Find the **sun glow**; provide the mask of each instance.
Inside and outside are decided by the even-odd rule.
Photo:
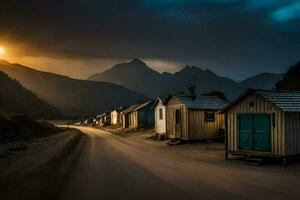
[[[0,56],[5,54],[5,48],[0,46]]]

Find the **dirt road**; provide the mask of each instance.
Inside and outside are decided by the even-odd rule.
[[[77,130],[67,129],[69,130],[64,130],[52,136],[37,139],[23,143],[10,144],[15,147],[5,150],[3,143],[2,146],[0,156],[0,199],[10,200],[36,200],[34,199],[52,200],[58,198],[62,187],[70,174],[84,146],[86,136]]]
[[[195,160],[181,154],[176,149],[169,149],[171,147],[152,145],[140,139],[132,138],[122,138],[101,130],[90,128],[76,127],[88,136],[88,139],[70,178],[62,189],[62,194],[61,199],[171,199],[300,199],[300,192],[299,188],[300,180],[300,169],[299,165],[284,168],[280,166],[253,167],[244,165],[240,162],[228,161],[215,161]]]

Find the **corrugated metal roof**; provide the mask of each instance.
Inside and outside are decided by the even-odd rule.
[[[280,108],[284,111],[291,112],[300,112],[300,91],[277,91],[257,90],[253,90],[254,93],[256,93],[261,96],[268,101],[272,103],[276,106]]]
[[[196,98],[188,97],[190,96],[185,96],[175,95],[176,99],[177,98],[183,103],[190,109],[205,109],[218,110],[222,110],[228,103],[220,98],[215,96],[197,96]]]
[[[136,107],[137,107],[142,104],[135,104],[128,107],[128,108],[123,111],[121,112],[125,114],[132,112]]]
[[[145,107],[151,103],[153,101],[149,101],[147,102],[146,102],[142,104],[141,104],[133,109],[133,111],[136,111],[141,109]]]

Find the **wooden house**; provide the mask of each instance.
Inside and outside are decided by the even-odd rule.
[[[285,165],[287,156],[300,155],[300,92],[278,91],[254,90],[249,90],[226,108],[227,133],[226,142],[226,156],[235,154],[239,154],[261,156],[282,157]]]
[[[129,107],[122,111],[120,115],[122,120],[122,128],[124,129],[131,128],[133,125],[134,124],[133,121],[131,114],[131,111],[132,113],[134,109],[140,105],[142,104],[135,104],[130,106]]]
[[[143,128],[150,127],[154,126],[154,110],[152,107],[152,103],[154,103],[150,101],[145,103],[133,105],[128,107],[127,109],[122,112],[123,120],[123,126],[122,124],[123,129],[130,128],[130,129],[139,128]]]
[[[176,138],[184,140],[196,140],[211,139],[219,137],[220,130],[225,128],[224,114],[220,112],[228,103],[218,97],[212,96],[201,96],[193,97],[195,96],[177,95],[170,95],[164,104],[166,107],[166,117],[167,121],[166,126],[167,136],[171,138]]]
[[[165,136],[166,132],[166,106],[164,104],[165,98],[161,97],[157,97],[155,101],[154,100],[153,108],[155,111],[155,132],[163,136]]]
[[[140,104],[132,110],[129,115],[131,120],[129,126],[129,128],[149,128],[154,126],[154,110],[152,106],[153,102],[152,101],[148,101],[148,102]]]
[[[122,120],[121,113],[124,109],[125,111],[124,107],[119,107],[110,112],[111,124],[112,125],[122,124]]]
[[[102,114],[102,126],[107,126],[111,124],[111,117],[110,112],[106,112]]]

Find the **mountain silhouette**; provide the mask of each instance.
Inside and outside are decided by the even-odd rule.
[[[12,79],[7,75],[0,70],[0,111],[10,114],[25,114],[29,116],[40,118],[50,118],[61,117],[62,113],[57,109],[40,99],[33,93],[25,88],[17,81]]]
[[[149,97],[153,98],[157,96],[166,96],[173,93],[187,93],[190,86],[196,86],[197,93],[200,94],[207,93],[213,91],[222,91],[230,101],[238,96],[248,88],[267,89],[272,89],[275,83],[282,78],[282,74],[263,73],[249,78],[246,80],[239,83],[225,77],[221,77],[208,69],[204,70],[194,66],[187,66],[173,74],[166,72],[161,73],[161,74],[147,66],[144,62],[138,59],[133,59],[131,62],[118,64],[103,72],[95,74],[89,77],[88,80],[103,81],[118,84],[143,94]]]
[[[110,83],[73,79],[66,76],[35,70],[31,68],[17,64],[12,64],[5,61],[0,61],[0,70],[17,80],[26,88],[32,91],[40,98],[61,110],[66,114],[73,115],[96,114],[113,108],[117,106],[127,105],[146,100],[148,99],[146,96],[130,90],[122,86]]]

